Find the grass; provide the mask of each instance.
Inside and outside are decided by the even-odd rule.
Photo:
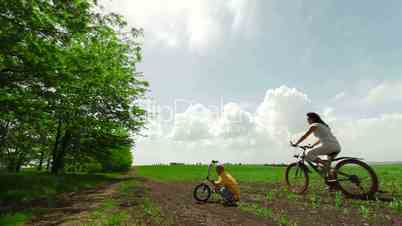
[[[285,190],[287,186],[283,185],[284,177],[285,167],[278,167],[258,165],[229,165],[225,166],[226,171],[233,175],[240,184],[244,194],[257,194],[261,195],[261,200],[252,198],[245,202],[240,202],[239,207],[241,210],[252,213],[256,215],[273,219],[277,223],[281,225],[297,225],[295,220],[300,221],[299,216],[278,210],[276,203],[280,202],[281,204],[292,203],[301,211],[308,209],[320,212],[323,209],[336,212],[341,215],[352,216],[355,222],[382,222],[386,221],[382,213],[390,214],[391,218],[395,215],[401,213],[402,207],[402,203],[400,198],[402,194],[402,164],[397,164],[393,165],[376,165],[372,166],[378,177],[380,184],[380,190],[388,193],[395,197],[394,201],[389,203],[376,201],[369,201],[345,199],[342,193],[338,192],[332,195],[325,190],[325,185],[322,178],[315,173],[309,175],[310,179],[309,191],[306,196],[298,196]],[[137,173],[141,176],[145,177],[158,181],[173,182],[171,181],[194,182],[204,180],[207,174],[208,167],[196,165],[180,165],[168,166],[140,166],[136,167]],[[262,184],[279,185],[279,188],[275,187],[270,190],[260,190]],[[363,172],[353,168],[347,168],[348,172],[355,172],[359,174]],[[212,170],[212,178],[216,177],[214,170]],[[356,214],[361,217],[356,218]]]
[[[319,195],[315,195],[314,193],[314,195],[310,197],[310,204],[311,202],[312,207],[316,209],[320,207],[321,203],[321,197]]]
[[[136,167],[137,173],[141,176],[150,178],[157,181],[189,181],[193,182],[205,179],[207,173],[208,167],[204,165],[200,166],[192,165],[175,165],[173,166],[161,165],[159,166],[140,166]],[[229,165],[225,167],[228,172],[235,177],[238,182],[261,182],[278,183],[283,182],[285,167],[280,167],[257,165]],[[393,165],[375,165],[373,167],[378,176],[380,183],[380,189],[396,194],[402,194],[402,164],[395,164]],[[318,181],[322,183],[321,178],[315,173],[310,174],[311,180],[311,185]],[[216,177],[216,173],[212,169],[212,176]]]
[[[361,206],[360,207],[360,212],[361,214],[364,218],[368,218],[369,216],[369,212],[370,214],[369,208],[363,205]]]
[[[268,207],[264,207],[255,203],[250,203],[240,202],[239,207],[243,211],[252,213],[258,216],[269,218],[271,218],[277,223],[282,226],[296,226],[298,225],[294,222],[290,221],[288,216],[285,211],[282,211],[278,213],[274,213],[272,209]]]
[[[29,171],[16,174],[0,173],[0,206],[8,205],[21,206],[37,199],[45,199],[51,208],[57,194],[65,192],[72,192],[96,186],[104,182],[118,181],[117,174],[68,174],[57,176]],[[172,224],[164,219],[158,206],[151,199],[147,198],[145,190],[140,197],[133,197],[133,194],[138,194],[143,188],[139,181],[129,180],[120,182],[119,192],[121,199],[128,200],[138,199],[136,210],[115,211],[120,205],[120,200],[104,200],[100,208],[92,213],[93,218],[99,220],[93,224],[88,225],[108,225],[123,225],[128,222],[134,213],[159,225],[167,225]],[[206,178],[208,166],[177,165],[175,166],[140,166],[135,168],[137,175],[159,181],[178,181],[197,182]],[[250,190],[254,188],[252,183],[268,183],[272,184],[283,183],[285,168],[259,165],[227,165],[226,170],[236,178],[240,184],[249,183]],[[373,166],[379,178],[381,190],[392,193],[395,198],[392,202],[386,203],[386,207],[398,213],[402,213],[402,202],[400,198],[402,193],[402,164],[397,165],[377,165]],[[30,219],[35,212],[23,209],[16,212],[9,211],[0,215],[0,225],[21,225]],[[251,203],[242,203],[240,208],[258,215],[275,218],[278,223],[292,225],[283,214],[273,213],[271,208],[263,208],[259,205]],[[322,179],[312,173],[310,183],[311,196],[307,201],[310,207],[317,209],[321,208],[323,201],[319,194],[315,194],[317,184],[323,186]],[[268,191],[261,191],[261,197],[269,203],[274,202],[279,197],[294,203],[299,197],[281,190],[274,190]],[[367,207],[368,203],[363,204],[356,202],[358,211],[362,217],[367,218],[377,207]],[[336,209],[347,211],[347,208],[343,208],[345,204],[341,194],[336,193],[332,203]],[[150,222],[141,222],[133,225],[146,225]],[[212,178],[216,177],[215,171],[212,169]]]
[[[99,226],[107,226],[111,225],[115,226],[134,225],[132,226],[158,225],[165,226],[172,225],[172,220],[163,216],[160,207],[151,200],[148,196],[148,191],[144,189],[143,185],[138,181],[133,178],[120,183],[115,197],[103,201],[100,207],[89,214],[89,218],[87,223],[80,225],[83,226],[90,226],[94,225]]]
[[[107,225],[122,225],[126,222],[129,217],[129,214],[125,211],[117,211],[118,204],[116,200],[110,199],[108,199],[103,202],[101,206],[92,212],[90,216],[91,222],[91,223],[84,224],[85,226],[92,225],[100,225],[98,226]]]
[[[257,216],[268,217],[272,217],[273,215],[272,209],[270,208],[262,207],[259,205],[255,203],[245,203],[241,202],[238,207],[244,211],[253,213],[257,215]]]
[[[373,166],[373,167],[379,178],[380,185],[380,189],[397,194],[402,194],[402,164],[394,164],[390,165],[377,165]]]
[[[14,226],[18,226],[23,224],[28,220],[31,218],[31,213],[27,212],[21,212],[17,213],[7,214],[1,216],[0,219],[0,225]]]
[[[389,208],[393,209],[398,212],[402,214],[402,200],[398,199],[395,198],[392,202],[389,203]]]
[[[337,208],[341,208],[343,203],[343,198],[342,193],[338,191],[337,193],[336,191],[335,198],[335,207]]]
[[[4,173],[0,174],[0,179],[1,183],[0,190],[0,203],[19,202],[28,202],[40,198],[52,198],[57,194],[63,192],[72,192],[87,188],[93,187],[102,182],[116,180],[116,174],[68,174],[56,176],[45,173],[29,172],[17,173],[19,174],[11,173]]]
[[[166,166],[141,166],[137,167],[137,171],[140,176],[151,178],[157,181],[199,181],[204,179],[207,175],[208,167],[204,165],[202,166],[182,165]],[[284,167],[277,167],[258,165],[245,165],[239,166],[235,165],[231,165],[225,167],[228,172],[235,177],[238,181],[245,182],[267,182],[265,181],[279,182],[283,180]],[[214,169],[211,171],[213,176],[217,177]]]
[[[137,167],[137,173],[141,176],[150,178],[157,181],[184,181],[193,182],[203,180],[206,176],[208,168],[207,166],[183,165],[166,166],[141,166]],[[240,184],[245,183],[271,183],[269,184],[283,183],[285,167],[278,167],[258,165],[227,165],[226,170],[232,175],[233,175]],[[393,195],[391,197],[401,197],[402,193],[402,164],[397,164],[393,165],[376,165],[372,166],[377,174],[380,184],[380,190],[385,191]],[[320,177],[315,173],[310,174],[310,183],[309,188],[310,194],[314,194],[317,191],[325,187],[325,185]],[[315,194],[308,201],[311,207],[316,209],[321,207],[321,195]],[[344,203],[343,198],[339,192],[334,198],[334,205],[337,209],[341,209]],[[399,198],[385,207],[400,212],[401,206]],[[272,201],[274,197],[274,192],[266,191],[265,195],[268,202]],[[283,198],[287,199],[290,201],[294,201],[299,197],[288,193]],[[216,177],[215,171],[212,169],[212,178]],[[350,170],[354,170],[352,167]]]
[[[15,207],[20,210],[20,206],[30,206],[26,204],[38,199],[42,199],[46,200],[48,206],[51,207],[55,205],[55,198],[57,194],[65,192],[74,192],[82,189],[94,187],[103,182],[118,180],[115,174],[68,174],[56,176],[45,173],[41,173],[33,171],[26,171],[17,174],[13,173],[0,173],[0,179],[1,183],[0,188],[0,206],[6,205],[13,206],[8,213],[2,213],[0,216],[0,225],[20,225],[29,220],[32,215],[29,210],[22,210],[16,211],[12,209]]]
[[[29,210],[29,202],[36,202],[38,199],[47,201],[47,206],[52,208],[58,194],[66,192],[75,192],[80,190],[97,186],[102,183],[119,182],[118,188],[117,197],[109,197],[101,202],[97,208],[88,213],[88,219],[83,222],[77,222],[77,225],[87,226],[126,225],[171,225],[170,219],[166,219],[162,216],[160,208],[150,199],[147,196],[147,191],[141,183],[134,178],[121,177],[121,174],[68,174],[56,176],[45,173],[41,173],[33,171],[24,171],[18,174],[4,173],[0,173],[0,206],[8,206],[12,207],[5,213],[0,214],[0,225],[15,226],[23,225],[31,219],[36,213],[35,209]],[[21,206],[28,206],[27,210],[18,208]],[[120,206],[129,203],[127,208]]]

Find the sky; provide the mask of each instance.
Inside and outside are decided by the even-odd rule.
[[[99,0],[105,12],[114,12],[124,16],[130,26],[144,29],[143,50],[143,61],[137,65],[137,70],[143,72],[145,79],[151,83],[148,98],[141,104],[151,113],[142,137],[136,137],[136,144],[133,150],[135,164],[148,164],[178,162],[192,163],[209,161],[215,159],[225,162],[260,163],[278,163],[291,161],[295,150],[289,147],[289,139],[295,139],[307,129],[305,114],[310,111],[317,111],[329,125],[342,146],[342,155],[361,157],[369,161],[402,161],[402,146],[400,142],[402,123],[402,31],[399,27],[402,20],[402,1],[323,0],[105,0]]]

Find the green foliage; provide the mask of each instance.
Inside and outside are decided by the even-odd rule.
[[[110,157],[109,157],[103,162],[102,163],[102,167],[104,171],[109,171],[118,172],[127,171],[131,168],[132,164],[132,159],[131,146],[127,145],[126,146],[122,146],[118,148],[114,149],[111,150]]]
[[[262,206],[255,203],[240,202],[239,204],[239,208],[244,211],[252,213],[258,216],[259,216],[267,218],[272,218],[278,225],[289,226],[297,226],[297,223],[293,222],[290,221],[285,211],[281,211],[278,213],[274,213],[272,209],[271,208],[263,207]]]
[[[266,217],[272,217],[273,215],[272,209],[271,208],[267,208],[259,206],[258,204],[252,203],[248,203],[240,202],[238,207],[244,211],[253,213],[259,216]]]
[[[0,203],[21,203],[28,202],[35,199],[42,198],[46,198],[51,205],[56,194],[63,192],[68,192],[77,191],[81,189],[93,187],[103,182],[112,181],[116,180],[113,175],[101,174],[96,174],[92,175],[88,174],[67,174],[56,176],[43,173],[27,172],[16,174],[14,173],[0,174],[0,179],[1,183],[0,190]]]
[[[342,207],[343,201],[343,197],[341,192],[336,192],[335,197],[335,207],[338,208]]]
[[[310,202],[313,208],[317,208],[316,209],[320,207],[321,203],[321,201],[322,201],[320,196],[316,194],[312,195],[310,198]]]
[[[296,194],[292,192],[288,192],[287,195],[287,199],[290,201],[295,201],[297,199],[297,195]]]
[[[41,169],[46,168],[56,174],[61,172],[71,164],[70,170],[82,170],[73,164],[84,163],[89,159],[91,163],[83,168],[87,168],[91,171],[96,168],[94,162],[100,162],[109,157],[115,158],[110,161],[119,168],[124,168],[131,159],[120,159],[128,156],[126,149],[120,146],[131,146],[132,141],[127,134],[136,134],[142,128],[145,118],[145,111],[135,104],[147,90],[148,84],[136,70],[136,65],[141,59],[141,46],[138,40],[143,31],[136,29],[129,29],[123,18],[115,14],[101,15],[94,10],[96,0],[49,1],[31,0],[0,1],[0,167],[6,167],[8,171],[19,171],[22,166],[33,165]],[[119,150],[124,150],[122,155],[114,154]]]
[[[17,213],[0,215],[0,225],[15,226],[23,225],[25,222],[31,218],[32,214],[23,212],[19,212]]]
[[[391,202],[389,203],[389,207],[392,209],[396,210],[398,212],[402,213],[402,200],[400,199],[396,199],[396,198]]]
[[[288,226],[294,225],[294,223],[291,223],[289,219],[289,218],[285,212],[281,212],[277,217],[276,215],[276,221],[282,226],[286,226],[290,225]]]
[[[369,208],[363,205],[360,206],[360,211],[361,215],[365,218],[368,218],[369,216],[369,212],[370,214]]]
[[[102,205],[98,208],[92,212],[90,217],[95,223],[94,225],[126,225],[125,223],[129,217],[129,214],[125,211],[121,211],[123,210],[116,211],[118,206],[118,204],[115,200],[111,199],[106,199],[108,200],[103,201]],[[85,224],[87,225],[91,225],[93,224]]]
[[[268,191],[266,195],[266,199],[269,203],[270,202],[273,200],[274,196],[274,191]]]

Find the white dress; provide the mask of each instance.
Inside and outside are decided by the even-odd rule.
[[[314,123],[309,126],[311,127],[309,128],[314,127],[316,128],[314,132],[313,131],[314,136],[320,140],[320,145],[317,146],[313,148],[307,153],[306,158],[311,161],[312,161],[316,160],[319,155],[328,155],[334,153],[338,153],[342,150],[340,144],[337,139],[332,133],[331,129],[325,125],[321,123]]]

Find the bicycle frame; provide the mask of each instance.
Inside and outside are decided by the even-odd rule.
[[[321,171],[318,168],[317,164],[311,161],[305,159],[305,153],[307,148],[303,147],[298,147],[301,148],[303,151],[301,155],[295,155],[294,157],[298,158],[298,164],[301,165],[306,166],[307,171],[308,173],[312,173],[310,169],[305,163],[306,162],[310,167],[314,169],[314,171],[318,173],[320,176],[324,178],[325,177],[321,175]]]
[[[210,179],[211,171],[213,167],[214,166],[219,162],[215,160],[212,160],[208,167],[208,173],[206,178],[203,183],[205,183],[206,184],[212,188],[214,188],[213,180]],[[214,191],[215,193],[215,189],[211,189],[213,193]]]
[[[323,175],[321,170],[318,168],[317,163],[313,162],[309,160],[305,159],[306,151],[308,149],[310,149],[306,146],[296,146],[302,150],[302,154],[298,155],[294,155],[294,157],[298,158],[300,160],[297,161],[299,165],[302,165],[306,167],[308,173],[312,173],[305,163],[306,162],[310,167],[314,169],[314,171],[318,173],[320,176],[326,180],[327,180],[326,175]],[[331,160],[330,164],[335,161],[343,160],[348,159],[355,159],[362,160],[361,158],[349,157],[340,157]],[[328,172],[332,169],[331,164],[327,170]]]
[[[210,181],[211,168],[217,164],[219,162],[215,160],[212,160],[208,167],[208,176],[207,174],[206,180]]]

